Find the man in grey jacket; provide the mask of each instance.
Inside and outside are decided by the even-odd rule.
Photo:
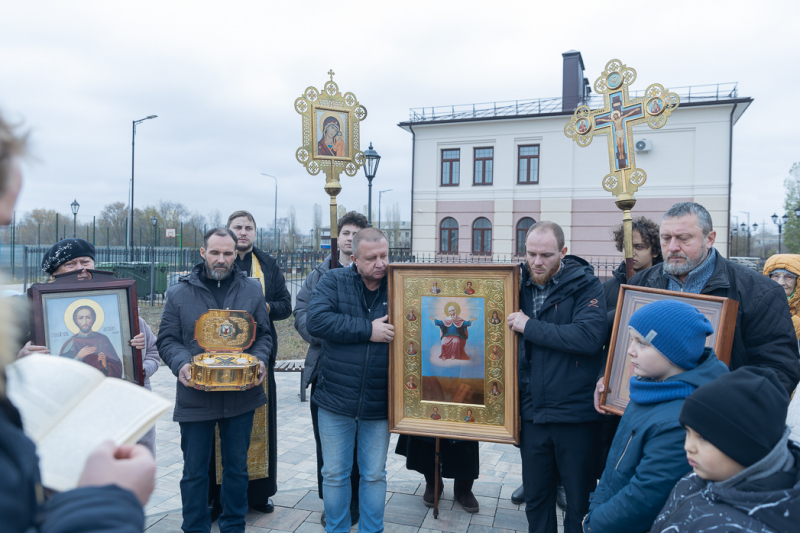
[[[330,269],[331,263],[330,254],[323,262],[310,272],[296,298],[296,306],[293,312],[295,318],[294,327],[309,344],[305,364],[302,387],[307,387],[310,383],[312,398],[316,389],[318,375],[323,351],[321,341],[308,333],[306,326],[306,316],[310,299],[315,287],[322,276]],[[354,211],[347,213],[338,220],[339,265],[343,267],[348,266],[351,262],[353,236],[360,230],[370,225],[365,216]],[[319,499],[323,498],[323,484],[322,471],[323,461],[318,422],[318,407],[312,403],[310,407],[316,446],[318,493]],[[351,501],[351,524],[357,524],[359,519],[358,502],[359,472],[355,458],[351,475],[352,496]],[[324,510],[320,521],[324,526],[326,522]]]
[[[177,377],[175,410],[173,420],[179,422],[184,463],[183,474],[180,484],[183,510],[183,531],[208,533],[212,527],[207,503],[209,479],[208,469],[216,426],[219,425],[222,455],[223,476],[221,497],[223,512],[219,519],[220,530],[244,532],[247,509],[247,488],[248,484],[247,455],[255,410],[268,402],[261,384],[273,356],[269,318],[260,282],[247,277],[234,263],[236,244],[235,234],[227,229],[214,229],[205,234],[201,255],[205,261],[194,267],[191,273],[169,289],[156,344],[161,357]],[[194,338],[195,321],[210,309],[240,309],[252,315],[256,323],[256,338],[247,352],[260,360],[258,386],[245,391],[207,392],[193,389],[189,381],[192,357],[204,352]]]

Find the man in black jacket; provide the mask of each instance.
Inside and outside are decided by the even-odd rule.
[[[306,323],[309,300],[319,280],[332,267],[330,254],[324,261],[308,274],[303,285],[296,297],[296,305],[293,313],[295,318],[294,327],[309,344],[304,366],[302,388],[311,384],[311,398],[316,393],[319,370],[322,363],[322,341],[308,333]],[[338,220],[339,267],[348,267],[351,263],[353,237],[358,231],[369,226],[367,218],[358,212],[350,211]],[[318,483],[318,497],[323,500],[323,479],[322,474],[323,460],[318,420],[318,406],[312,401],[310,407],[312,424],[316,445],[317,477]],[[358,506],[358,481],[360,476],[355,458],[351,474],[351,501],[350,505],[351,521],[354,524],[358,522],[359,515]],[[326,522],[326,517],[323,510],[320,520],[324,528]]]
[[[266,464],[268,468],[263,477],[255,477],[250,480],[247,493],[249,506],[261,512],[268,513],[274,512],[274,505],[270,497],[277,492],[277,408],[276,385],[274,374],[274,364],[278,351],[278,339],[274,322],[288,318],[291,313],[291,296],[286,286],[285,280],[275,260],[254,245],[257,233],[253,215],[241,209],[231,214],[228,219],[227,226],[237,238],[235,263],[243,273],[260,282],[270,321],[270,331],[273,357],[272,362],[267,368],[267,374],[263,386],[268,397],[267,405],[257,410],[253,418],[264,422],[254,425],[253,446],[263,450],[261,443],[266,439],[268,443],[265,456],[260,457],[252,450],[250,456],[256,460],[255,466],[262,466]],[[215,503],[212,513],[212,520],[220,512],[219,503],[219,485],[213,482],[210,487],[210,494]]]
[[[350,477],[354,450],[356,446],[360,473],[359,491],[360,531],[366,533],[382,532],[386,487],[386,461],[389,441],[388,420],[388,347],[394,336],[394,327],[388,323],[388,307],[386,275],[388,263],[388,243],[383,233],[375,228],[364,228],[353,237],[353,263],[348,267],[329,270],[319,281],[312,295],[308,310],[307,327],[309,334],[322,340],[323,358],[317,389],[311,400],[319,408],[318,419],[325,462],[322,469],[327,533],[345,533],[351,528],[349,507],[351,495]]]
[[[746,365],[763,366],[774,370],[790,395],[800,379],[800,367],[797,340],[783,288],[765,276],[724,258],[713,246],[716,238],[710,214],[702,205],[690,201],[673,205],[662,217],[660,236],[664,262],[634,276],[628,283],[634,285],[731,298],[739,302],[729,367],[731,371]],[[594,405],[598,405],[603,386],[602,378],[597,381]]]
[[[521,265],[520,311],[510,314],[507,320],[509,327],[519,334],[519,357],[521,361],[519,379],[522,425],[520,449],[527,518],[530,532],[556,533],[555,497],[556,491],[555,469],[559,470],[566,494],[567,514],[564,523],[564,533],[578,533],[581,529],[581,521],[588,510],[588,495],[595,486],[597,425],[598,416],[592,405],[592,389],[602,361],[602,348],[606,333],[606,310],[602,286],[590,265],[580,258],[568,256],[562,228],[553,222],[543,221],[530,226],[526,239],[526,264]]]
[[[269,366],[274,363],[268,315],[261,287],[257,281],[249,279],[234,263],[236,238],[229,229],[213,229],[206,233],[200,255],[205,259],[168,291],[157,341],[160,356],[178,378],[173,420],[179,422],[184,463],[183,475],[180,483],[183,509],[183,531],[208,533],[212,526],[207,501],[209,479],[208,466],[211,459],[215,428],[218,423],[221,443],[223,478],[221,499],[224,513],[219,517],[220,531],[244,531],[247,508],[248,465],[247,455],[255,410],[267,403],[267,398],[261,386]],[[255,340],[247,352],[259,359],[259,386],[243,391],[207,392],[194,389],[189,382],[192,357],[204,352],[194,338],[195,322],[210,309],[232,309],[245,311],[254,317],[256,324]]]

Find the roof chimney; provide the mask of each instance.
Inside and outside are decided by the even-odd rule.
[[[571,50],[562,54],[563,60],[562,103],[562,111],[567,112],[573,112],[583,100],[585,95],[584,82],[584,66],[581,53],[575,50]]]

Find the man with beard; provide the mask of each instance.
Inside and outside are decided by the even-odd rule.
[[[599,415],[594,410],[591,398],[595,378],[602,364],[602,349],[606,334],[606,310],[602,285],[587,262],[575,256],[568,256],[562,228],[554,222],[542,221],[530,226],[526,239],[526,263],[521,265],[520,310],[507,317],[508,327],[519,334],[519,386],[522,424],[520,449],[526,512],[530,532],[555,533],[557,529],[556,516],[556,468],[560,474],[566,494],[567,509],[564,525],[565,533],[581,532],[581,521],[588,511],[589,495],[596,485],[596,445]]]
[[[91,330],[96,320],[96,313],[92,307],[85,305],[77,308],[73,314],[73,321],[80,330],[63,345],[59,354],[59,356],[80,360],[101,371],[105,376],[122,378],[122,364],[111,342],[106,335]]]
[[[731,371],[746,365],[769,367],[775,372],[790,395],[800,379],[800,368],[797,339],[783,289],[764,275],[724,258],[713,246],[716,236],[710,214],[701,204],[683,201],[672,206],[663,216],[660,229],[661,248],[665,261],[634,276],[628,284],[683,292],[731,298],[739,302],[729,366]],[[595,392],[595,406],[599,409],[600,395],[604,389],[601,377],[597,382]]]
[[[261,433],[251,435],[255,439],[268,439],[267,455],[257,459],[262,466],[265,462],[268,466],[266,477],[251,479],[248,485],[248,501],[251,508],[264,513],[274,512],[274,505],[270,497],[277,492],[277,400],[274,367],[278,349],[278,339],[274,322],[290,317],[291,311],[291,296],[286,286],[285,279],[276,262],[273,258],[254,246],[257,230],[253,215],[247,211],[241,210],[231,214],[228,219],[227,228],[233,232],[237,239],[235,263],[243,273],[260,281],[270,320],[270,331],[273,355],[267,368],[267,375],[263,385],[268,398],[267,405],[258,409],[255,414],[255,420],[264,420],[264,424],[255,424],[256,431]],[[209,496],[211,504],[212,521],[218,517],[221,511],[219,483],[211,483]],[[215,450],[210,467],[210,474],[216,471],[214,457],[219,453]]]
[[[323,262],[310,272],[296,298],[296,306],[293,313],[295,318],[294,327],[309,345],[305,362],[302,385],[305,389],[310,383],[312,401],[310,407],[312,423],[316,446],[318,497],[323,500],[323,479],[322,475],[323,459],[319,429],[318,415],[319,409],[313,401],[313,397],[317,389],[317,384],[322,354],[322,341],[308,333],[306,323],[309,300],[318,282],[331,266],[331,257],[329,254]],[[358,231],[369,226],[367,218],[358,212],[350,211],[338,220],[339,267],[345,267],[351,264],[353,238]],[[350,512],[352,525],[357,524],[359,519],[359,501],[358,496],[360,475],[355,455],[350,479],[351,483],[351,495]],[[326,516],[323,510],[320,521],[324,528],[326,524]]]
[[[248,504],[247,496],[248,478],[248,452],[255,410],[268,402],[262,386],[267,366],[274,358],[271,341],[270,325],[261,285],[250,278],[235,265],[236,236],[229,229],[217,228],[205,233],[201,255],[205,259],[168,290],[157,342],[160,355],[178,379],[173,420],[179,422],[184,465],[180,484],[182,501],[183,532],[209,532],[212,527],[207,503],[209,479],[208,466],[212,457],[212,444],[218,424],[221,445],[222,481],[221,499],[223,511],[219,521],[220,531],[244,531]],[[232,309],[245,311],[253,317],[256,323],[255,339],[247,352],[259,359],[257,386],[244,391],[207,392],[194,389],[189,381],[192,357],[204,352],[194,338],[195,322],[209,309]]]

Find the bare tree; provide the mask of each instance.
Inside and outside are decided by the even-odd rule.
[[[297,237],[297,228],[296,211],[293,205],[289,209],[289,213],[287,219],[287,236],[289,243],[289,247],[294,251],[296,243]]]
[[[224,226],[224,221],[221,213],[219,210],[215,210],[215,211],[207,215],[207,218],[209,229],[214,228],[219,228]]]

